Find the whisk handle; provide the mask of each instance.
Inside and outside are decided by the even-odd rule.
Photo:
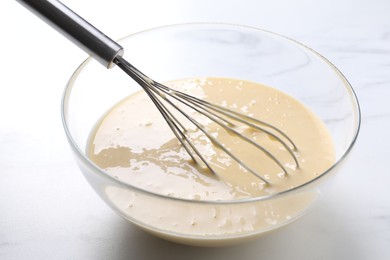
[[[60,2],[56,0],[16,0],[37,15],[43,20],[69,39],[86,52],[93,57],[103,65],[108,68],[110,68],[114,65],[113,61],[114,59],[123,55],[123,48],[117,43],[108,37],[70,9]]]

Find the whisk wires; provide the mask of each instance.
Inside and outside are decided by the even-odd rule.
[[[218,139],[211,135],[203,125],[187,112],[179,107],[174,100],[199,113],[220,126],[230,133],[259,149],[277,165],[278,165],[285,175],[288,175],[288,171],[281,161],[276,158],[269,150],[241,133],[236,127],[236,123],[238,122],[253,130],[265,133],[281,144],[293,159],[297,169],[299,164],[294,152],[296,152],[297,148],[293,141],[283,132],[276,127],[268,123],[246,115],[234,111],[227,108],[170,88],[151,79],[145,75],[133,66],[122,57],[117,57],[114,61],[120,68],[137,82],[143,89],[152,101],[161,114],[176,137],[180,142],[193,161],[197,163],[203,163],[212,173],[216,174],[214,169],[192,141],[187,129],[173,113],[168,108],[168,106],[176,110],[205,135],[215,147],[221,150],[235,161],[242,167],[262,180],[265,184],[269,184],[268,180],[255,170],[250,167],[242,160],[221,143]]]

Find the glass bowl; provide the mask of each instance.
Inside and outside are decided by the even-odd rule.
[[[310,182],[283,192],[267,196],[227,201],[222,200],[214,201],[190,200],[166,196],[138,188],[109,175],[92,162],[86,155],[87,146],[91,130],[106,112],[125,97],[140,89],[137,84],[118,68],[108,70],[90,58],[83,62],[72,76],[64,92],[62,107],[63,122],[67,137],[81,171],[92,187],[113,210],[132,223],[155,235],[169,240],[191,245],[208,246],[230,245],[252,239],[290,223],[307,212],[325,186],[324,181],[337,172],[349,153],[358,135],[360,124],[360,112],[357,99],[352,88],[344,76],[330,62],[314,51],[295,41],[277,34],[259,29],[237,25],[200,23],[168,26],[149,30],[127,36],[119,41],[125,50],[125,58],[150,77],[160,82],[189,78],[210,76],[217,77],[234,78],[261,83],[278,89],[298,99],[318,115],[326,125],[334,141],[336,156],[335,164]],[[220,230],[220,225],[225,225],[224,231]]]

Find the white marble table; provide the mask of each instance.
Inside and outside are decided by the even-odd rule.
[[[390,133],[390,0],[318,0],[267,1],[253,0],[227,1],[218,0],[176,1],[139,1],[113,0],[109,1],[77,0],[62,0],[113,38],[143,29],[173,23],[199,21],[212,21],[244,24],[265,28],[294,38],[317,50],[333,62],[346,76],[355,88],[362,108],[363,118],[361,133],[351,157],[334,183],[331,193],[308,215],[282,230],[251,243],[227,248],[193,248],[163,241],[138,230],[111,211],[91,189],[76,167],[66,141],[60,117],[60,104],[63,88],[74,68],[87,56],[14,1],[0,1],[1,51],[0,84],[0,259],[243,259],[371,259],[380,260],[390,259],[390,172],[389,168],[390,142],[385,133]]]

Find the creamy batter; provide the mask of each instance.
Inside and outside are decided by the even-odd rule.
[[[298,168],[292,157],[278,141],[265,133],[238,126],[239,131],[266,148],[283,164],[289,174],[284,174],[282,169],[261,151],[195,113],[194,117],[207,127],[208,131],[248,165],[254,169],[271,184],[266,185],[261,179],[246,170],[219,149],[215,148],[210,141],[194,128],[190,130],[192,138],[215,171],[215,175],[201,166],[193,163],[156,108],[143,91],[132,94],[109,111],[98,124],[91,134],[89,146],[89,158],[110,175],[134,186],[167,196],[198,200],[230,200],[250,198],[273,194],[298,186],[316,177],[330,167],[336,161],[332,140],[326,128],[319,118],[298,101],[284,93],[272,88],[256,83],[234,79],[216,78],[202,78],[176,81],[166,83],[171,87],[239,112],[259,119],[278,127],[291,138],[299,149],[294,152],[299,161]],[[315,198],[311,192],[254,203],[238,204],[232,206],[196,204],[191,206],[181,203],[153,198],[115,187],[106,187],[107,199],[127,217],[144,228],[164,237],[186,243],[203,245],[203,239],[213,240],[216,244],[265,232],[290,221],[302,213]],[[145,202],[154,206],[144,207]]]

